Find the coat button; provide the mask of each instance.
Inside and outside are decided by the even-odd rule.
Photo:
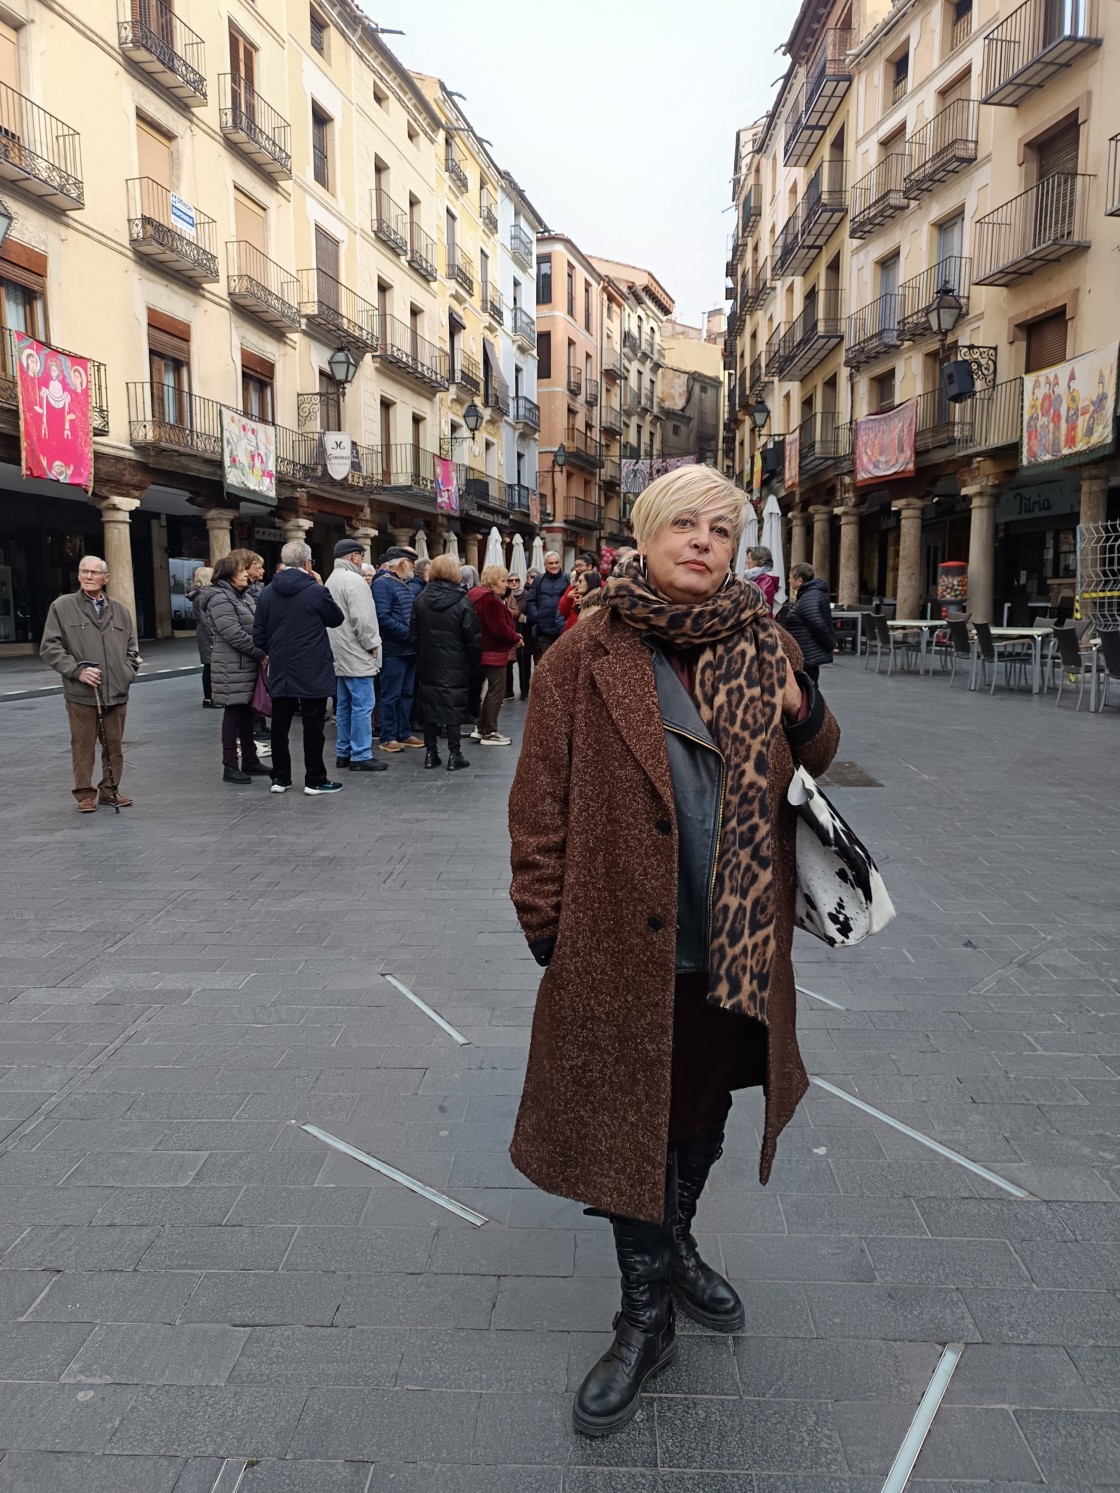
[[[662,920],[655,916],[651,916],[648,921],[647,925],[649,930],[656,933],[662,930],[663,926]]]
[[[662,818],[656,822],[655,827],[658,833],[663,836],[668,836],[671,832],[671,825],[669,820]]]

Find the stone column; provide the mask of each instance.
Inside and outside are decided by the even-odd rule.
[[[1107,519],[1109,480],[1108,468],[1099,464],[1083,468],[1081,475],[1081,493],[1080,520],[1081,525],[1104,523]]]
[[[897,594],[896,617],[900,619],[915,619],[919,617],[922,595],[921,558],[922,515],[927,502],[921,498],[899,499],[894,505],[900,516],[899,563]]]
[[[790,549],[790,569],[795,564],[807,562],[808,558],[808,533],[809,515],[806,511],[794,510],[790,517],[791,530]]]
[[[212,508],[205,511],[205,520],[209,535],[210,565],[215,565],[219,559],[229,554],[232,548],[231,535],[231,526],[239,515],[237,511],[220,508]]]
[[[827,586],[830,582],[831,555],[830,550],[832,509],[831,505],[815,505],[809,508],[813,524],[812,565],[816,576],[825,581]]]
[[[94,500],[102,515],[104,535],[104,558],[110,572],[109,589],[112,598],[126,605],[136,627],[137,621],[134,575],[130,534],[130,514],[140,506],[140,498],[111,496]]]
[[[860,597],[860,562],[859,547],[861,514],[859,507],[848,503],[838,509],[841,528],[840,541],[838,589],[838,603],[841,608],[850,608],[858,606]]]
[[[157,638],[169,638],[173,636],[173,623],[167,541],[167,521],[165,515],[160,515],[151,526],[151,540],[155,613],[155,633]]]
[[[307,542],[307,535],[314,526],[314,520],[297,515],[289,517],[280,516],[280,525],[284,538],[284,543],[299,542]]]
[[[373,541],[378,537],[378,528],[365,524],[361,524],[348,529],[349,536],[363,545],[363,558],[365,562],[372,563],[372,555]]]
[[[966,610],[974,621],[991,623],[993,619],[994,585],[995,510],[998,497],[998,484],[993,478],[985,477],[963,486],[961,491],[970,501],[971,516],[968,564],[968,592]]]
[[[414,530],[408,526],[390,525],[389,530],[393,545],[413,548]]]

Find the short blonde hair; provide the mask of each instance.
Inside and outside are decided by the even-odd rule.
[[[499,584],[503,584],[509,579],[509,571],[505,565],[488,565],[481,571],[480,584],[489,588]]]
[[[200,588],[205,588],[211,585],[213,580],[213,569],[209,566],[201,566],[196,569],[193,576],[193,586]]]
[[[447,553],[436,556],[432,561],[428,573],[429,580],[440,580],[459,584],[461,580],[462,564],[456,556]]]
[[[700,464],[689,464],[677,468],[653,481],[635,501],[630,521],[638,544],[642,544],[679,517],[717,506],[724,509],[732,523],[736,542],[741,534],[745,520],[746,494],[715,468]]]

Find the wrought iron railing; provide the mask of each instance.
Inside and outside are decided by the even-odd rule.
[[[863,239],[892,217],[907,210],[909,203],[905,189],[906,178],[910,170],[910,156],[905,153],[894,153],[885,157],[851,189],[851,204],[849,226],[849,237]]]
[[[774,328],[766,343],[764,359],[765,374],[769,378],[777,377],[779,370],[781,351],[784,334],[786,329],[782,323],[778,323]]]
[[[297,393],[298,423],[300,431],[336,431],[342,427],[342,406],[339,391],[337,387],[328,390],[322,390],[311,393]]]
[[[802,378],[824,358],[831,347],[843,340],[842,292],[838,289],[824,289],[809,299],[801,313],[794,322],[786,328],[778,355],[777,372],[785,378]]]
[[[178,268],[193,278],[209,281],[220,279],[215,221],[151,178],[144,177],[127,180],[130,243],[143,252],[150,253],[172,268]]]
[[[375,307],[321,268],[299,270],[301,312],[308,322],[330,337],[337,336],[346,343],[364,350],[373,350],[377,345],[377,312]]]
[[[606,457],[600,473],[600,480],[604,486],[619,487],[621,480],[621,460],[616,457]]]
[[[480,394],[482,387],[482,369],[478,361],[463,351],[456,351],[450,362],[450,383],[466,389],[473,394]]]
[[[472,266],[464,251],[458,245],[448,245],[446,249],[446,261],[448,278],[457,282],[471,296],[474,291],[474,275]]]
[[[18,378],[19,365],[14,330],[0,327],[0,407],[18,408],[19,401]],[[109,435],[109,421],[106,366],[97,360],[87,359],[89,370],[89,391],[91,432],[96,435]],[[60,348],[51,349],[70,357],[82,356]]]
[[[488,189],[484,189],[480,194],[480,217],[483,225],[491,231],[497,234],[499,227],[499,222],[492,198]]]
[[[1089,49],[1102,45],[1098,0],[1027,0],[985,35],[980,94],[983,103],[1017,106]]]
[[[203,41],[176,13],[166,0],[119,0],[118,45],[128,54],[144,53],[167,75],[167,79],[200,104],[206,101],[207,92]]]
[[[524,395],[519,395],[514,397],[512,415],[515,422],[539,431],[541,422],[540,407],[536,402]]]
[[[737,413],[746,411],[749,404],[749,387],[746,369],[739,373],[735,386],[734,408]]]
[[[740,240],[737,228],[732,233],[728,241],[727,256],[725,263],[725,272],[729,278],[734,278],[736,270],[736,263]]]
[[[962,45],[971,35],[973,28],[973,14],[971,5],[955,18],[951,29],[950,42],[950,48],[954,51]]]
[[[1019,444],[1022,434],[1023,388],[1022,378],[1015,378],[994,386],[990,391],[980,392],[969,402],[969,424],[959,430],[958,451],[968,451],[994,449],[1002,446]]]
[[[921,452],[948,446],[956,446],[969,438],[968,431],[972,423],[968,416],[968,407],[952,403],[940,387],[921,394],[917,397],[916,449]]]
[[[641,344],[637,334],[630,330],[624,332],[622,341],[624,350],[633,356],[637,356],[641,350]]]
[[[751,362],[749,374],[749,392],[752,399],[756,398],[763,390],[765,383],[765,363],[764,354],[760,353]]]
[[[269,321],[276,320],[297,331],[300,324],[300,291],[298,277],[293,273],[285,270],[248,241],[227,241],[227,288],[230,299],[265,312]]]
[[[450,140],[447,145],[445,156],[445,167],[448,175],[454,184],[463,192],[469,191],[469,179],[467,173],[462,164],[458,160]]]
[[[601,412],[601,423],[604,431],[621,434],[624,424],[624,417],[621,408],[604,402]]]
[[[584,396],[584,402],[589,406],[594,406],[598,404],[600,395],[600,380],[589,377],[585,379]]]
[[[799,428],[799,457],[801,473],[805,475],[834,467],[841,470],[850,465],[852,457],[852,426],[841,420],[836,411],[819,411],[805,418]]]
[[[969,257],[947,256],[920,274],[900,286],[901,304],[900,331],[903,338],[914,341],[939,335],[929,322],[939,293],[945,291],[960,301],[960,316],[965,317],[968,313],[972,278],[972,262]]]
[[[390,315],[383,315],[378,317],[378,357],[433,388],[444,389],[448,387],[448,354],[433,343],[423,337],[411,323]]]
[[[222,454],[221,402],[200,397],[162,383],[130,382],[127,386],[130,438],[131,444],[174,449],[219,460]]]
[[[259,95],[251,84],[237,73],[219,75],[220,124],[223,133],[243,144],[247,152],[264,167],[283,175],[291,175],[290,124]]]
[[[749,309],[754,310],[763,305],[770,291],[770,261],[766,258],[751,277],[751,290],[746,302]]]
[[[420,227],[416,222],[412,221],[409,226],[409,240],[408,263],[427,279],[433,281],[438,278],[438,272],[435,240]]]
[[[849,316],[844,361],[848,367],[857,368],[888,352],[898,349],[902,342],[900,327],[902,308],[902,298],[900,290],[884,294]]]
[[[626,391],[625,400],[625,409],[628,414],[636,414],[640,409],[641,402],[638,391],[634,388],[628,386]]]
[[[566,376],[566,386],[568,393],[574,397],[579,397],[582,392],[582,371],[571,366],[567,371]]]
[[[481,297],[483,307],[490,319],[499,325],[504,325],[505,315],[504,302],[495,280],[491,279],[483,282]]]
[[[603,376],[617,380],[625,379],[626,373],[625,365],[622,356],[608,347],[602,361]]]
[[[851,80],[851,69],[846,57],[852,46],[854,33],[850,28],[833,28],[826,31],[808,68],[803,86],[796,98],[786,121],[783,158],[786,165],[805,165],[822,134],[834,116]]]
[[[80,135],[76,131],[7,84],[0,84],[0,164],[0,175],[23,185],[31,194],[50,200],[54,205],[68,209],[81,208],[84,204]]]
[[[978,148],[979,105],[977,101],[961,99],[949,104],[908,140],[907,147],[911,160],[904,184],[906,195],[912,199],[917,198],[951,175],[976,161]]]
[[[536,346],[537,336],[535,321],[532,315],[521,306],[514,306],[512,310],[511,329],[514,336],[519,338],[531,346]]]
[[[533,239],[520,225],[514,224],[510,230],[510,247],[514,258],[523,268],[531,270],[533,266]]]
[[[761,190],[758,186],[752,185],[744,196],[741,206],[740,217],[740,228],[742,234],[747,234],[761,220]]]
[[[521,483],[509,483],[507,487],[507,505],[511,512],[529,515],[531,509],[531,501],[536,485]]]
[[[569,461],[575,464],[597,468],[601,465],[603,459],[601,442],[578,428],[568,427],[564,439]]]
[[[1088,207],[1089,189],[1093,176],[1083,174],[1059,173],[1048,177],[974,223],[976,284],[1007,285],[1031,273],[1041,265],[1060,259],[1077,249],[1090,246]]]
[[[602,509],[600,503],[567,493],[563,500],[564,516],[568,521],[579,523],[595,528],[602,527]]]
[[[437,453],[406,443],[395,443],[390,445],[368,448],[369,474],[379,487],[414,491],[427,495],[434,495],[436,491],[436,469]]]
[[[400,255],[408,254],[409,246],[409,215],[381,187],[374,187],[373,192],[373,208],[372,223],[374,234]]]

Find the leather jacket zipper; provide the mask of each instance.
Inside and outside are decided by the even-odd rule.
[[[719,797],[711,876],[708,891],[707,921],[704,943],[706,948],[710,943],[715,888],[718,863],[718,851],[722,831],[723,813],[726,779],[726,759],[716,746],[700,737],[663,721],[663,728],[712,752],[720,759]]]

